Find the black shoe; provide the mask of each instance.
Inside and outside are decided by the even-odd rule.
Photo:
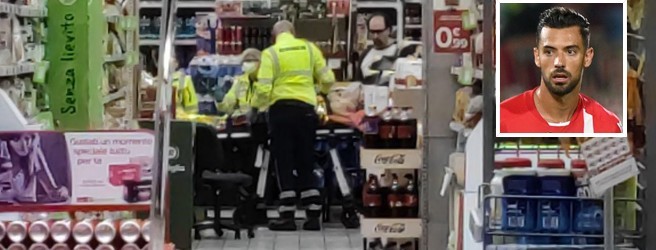
[[[303,229],[309,231],[320,231],[321,229],[320,221],[319,218],[310,218],[306,220],[306,221],[303,225]]]
[[[268,226],[269,230],[274,231],[296,231],[297,227],[295,221],[292,219],[279,219],[281,220],[277,220],[270,222]]]

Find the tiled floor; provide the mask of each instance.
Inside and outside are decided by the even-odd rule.
[[[226,231],[224,236],[220,238],[212,237],[204,237],[203,241],[194,242],[193,249],[196,250],[362,250],[362,240],[359,229],[344,229],[340,223],[333,225],[324,225],[323,231],[317,232],[312,232],[300,230],[295,232],[272,232],[265,228],[258,229],[255,233],[255,238],[249,240],[243,231],[241,240],[235,240],[232,232]]]

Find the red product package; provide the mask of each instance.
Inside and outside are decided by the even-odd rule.
[[[128,180],[133,181],[141,181],[141,164],[136,164],[130,163],[132,164],[111,164],[109,167],[109,179],[110,183],[114,186],[122,186],[124,181]]]

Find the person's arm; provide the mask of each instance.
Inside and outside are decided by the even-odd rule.
[[[236,79],[235,77],[233,84],[229,90],[224,97],[222,101],[218,106],[218,110],[222,112],[228,113],[232,113],[237,102],[236,90],[238,89],[240,84],[241,84],[237,77]]]
[[[198,109],[198,99],[193,82],[191,76],[186,75],[184,81],[185,85],[183,90],[184,106],[185,111],[188,113],[198,114],[199,110]]]
[[[312,50],[313,58],[313,65],[314,73],[313,71],[314,78],[318,80],[318,84],[320,85],[320,93],[324,94],[328,94],[332,85],[335,81],[335,77],[334,73],[330,67],[326,64],[326,60],[323,55],[321,50],[317,46],[312,43],[309,43]]]
[[[270,103],[270,97],[273,86],[274,78],[273,65],[273,61],[268,48],[262,52],[259,70],[258,69],[257,81],[253,85],[254,90],[253,103],[257,103],[260,111],[266,108]]]

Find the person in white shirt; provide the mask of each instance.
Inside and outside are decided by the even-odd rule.
[[[372,65],[376,62],[380,60],[385,56],[392,57],[396,57],[398,52],[398,46],[390,36],[392,32],[391,21],[384,13],[376,13],[371,16],[367,23],[368,30],[371,40],[373,40],[373,46],[364,51],[361,58],[362,58],[359,68],[360,74],[360,79],[366,79],[370,77],[378,75],[380,71],[372,69]]]

